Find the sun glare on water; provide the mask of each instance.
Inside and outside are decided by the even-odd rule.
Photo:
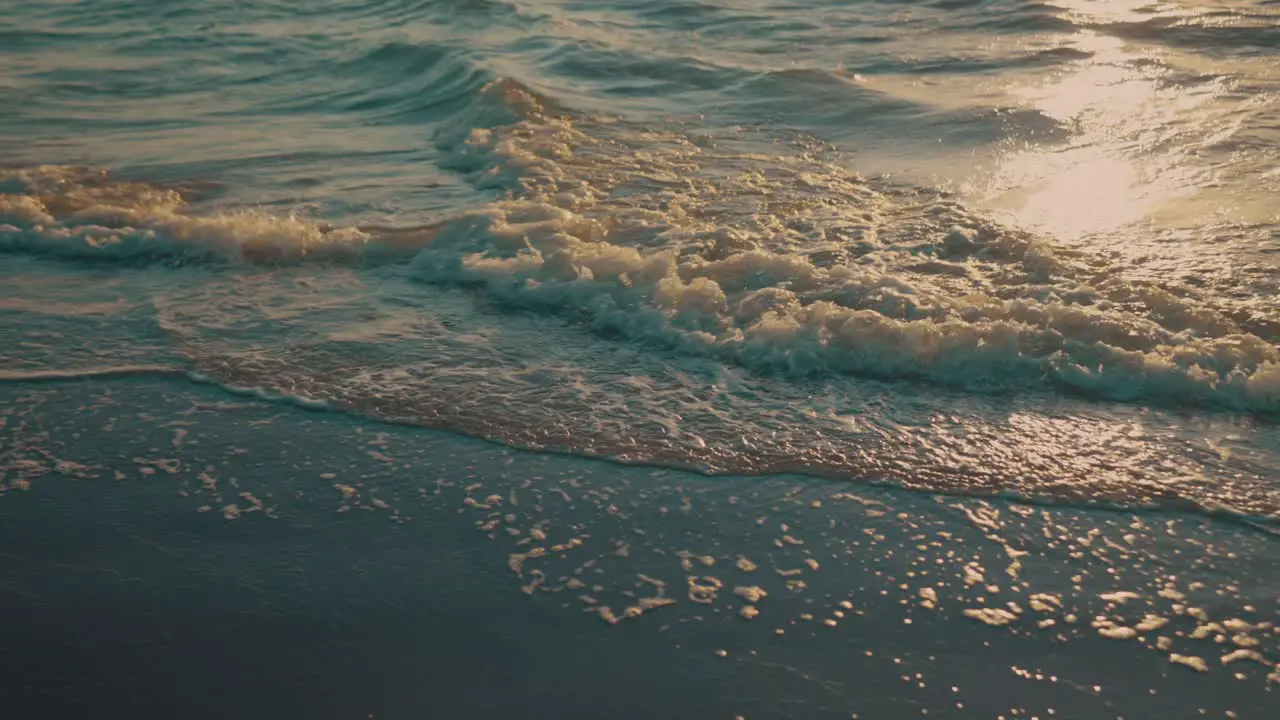
[[[1213,185],[1213,169],[1195,162],[1196,146],[1213,141],[1212,127],[1227,125],[1226,109],[1214,102],[1231,90],[1227,81],[1180,82],[1172,75],[1200,71],[1192,57],[1170,57],[1169,51],[1140,45],[1104,32],[1109,23],[1138,21],[1161,10],[1158,4],[1136,0],[1109,2],[1058,0],[1079,22],[1081,28],[1063,44],[1082,53],[1083,59],[1046,78],[1010,88],[1010,94],[1069,134],[1067,142],[1054,144],[1020,143],[1003,153],[986,202],[1017,220],[1067,241],[1118,230],[1177,210],[1176,205],[1194,199],[1199,189]],[[1208,207],[1210,214],[1225,209]]]

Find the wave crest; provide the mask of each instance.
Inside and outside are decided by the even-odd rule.
[[[293,215],[279,216],[251,209],[227,211],[202,216],[190,214],[187,199],[179,190],[114,179],[104,172],[81,168],[43,166],[0,172],[0,186],[18,186],[19,192],[0,194],[0,250],[30,252],[74,259],[152,261],[208,260],[270,262],[294,261],[316,256],[349,258],[373,240],[372,236],[356,228],[331,228]]]

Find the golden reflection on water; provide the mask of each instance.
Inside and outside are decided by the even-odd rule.
[[[1207,84],[1191,89],[1161,80],[1170,72],[1163,51],[1135,45],[1089,28],[1081,28],[1065,44],[1090,56],[1044,81],[1009,89],[1014,97],[1070,134],[1066,144],[1022,143],[1003,154],[986,203],[1011,214],[1017,222],[1048,232],[1066,241],[1138,223],[1196,192],[1197,186],[1209,183],[1208,170],[1193,163],[1194,143],[1184,142],[1188,133],[1199,134],[1212,122],[1205,105],[1225,89],[1222,85]],[[1057,0],[1078,18],[1094,25],[1146,17],[1141,11],[1156,6],[1143,0],[1100,2],[1085,0]]]

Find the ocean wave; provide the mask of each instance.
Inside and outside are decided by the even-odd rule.
[[[880,269],[848,266],[816,267],[806,256],[745,250],[717,260],[665,251],[649,253],[605,242],[602,226],[578,214],[548,206],[518,205],[476,215],[448,226],[418,258],[420,277],[434,282],[477,282],[508,304],[579,315],[597,330],[713,356],[757,370],[800,376],[842,372],[884,378],[919,378],[969,389],[997,390],[1051,384],[1108,398],[1166,400],[1269,412],[1280,411],[1280,354],[1273,343],[1234,330],[1229,322],[1210,312],[1199,312],[1166,292],[1150,299],[1154,306],[1191,326],[1185,336],[1162,325],[1152,316],[1029,297],[1006,301],[981,292],[954,299]],[[972,243],[972,237],[958,230],[948,237]],[[953,265],[942,271],[964,275],[964,265]]]
[[[355,228],[330,228],[293,216],[277,216],[255,210],[239,210],[202,216],[187,214],[187,200],[180,191],[144,183],[118,181],[101,172],[79,167],[45,166],[0,172],[0,187],[19,185],[21,192],[0,194],[0,251],[27,252],[81,260],[142,261],[286,261],[312,257],[349,257],[371,242],[371,236]]]
[[[1116,263],[983,218],[940,192],[862,178],[835,163],[822,144],[801,138],[790,141],[743,127],[708,135],[694,128],[639,126],[619,119],[576,115],[517,79],[497,78],[483,84],[435,136],[443,165],[502,198],[433,226],[407,228],[331,227],[306,219],[245,209],[195,215],[181,192],[74,168],[46,167],[3,171],[0,200],[0,249],[80,259],[286,263],[310,259],[362,263],[410,260],[417,278],[428,283],[471,286],[504,306],[559,315],[600,334],[730,364],[758,373],[799,379],[843,375],[894,380],[911,379],[978,393],[1058,390],[1115,400],[1206,406],[1262,413],[1280,412],[1280,351],[1255,305],[1238,308],[1187,285],[1130,280]]]
[[[845,373],[883,378],[914,378],[975,391],[1054,387],[1105,398],[1206,405],[1266,413],[1280,411],[1280,352],[1272,339],[1245,332],[1229,316],[1185,289],[1126,281],[1121,268],[1058,250],[1042,239],[983,219],[950,202],[903,203],[867,182],[809,156],[765,158],[706,151],[682,138],[645,131],[630,139],[645,149],[631,152],[618,125],[585,131],[571,119],[546,119],[471,134],[457,150],[475,183],[503,177],[520,187],[520,196],[448,222],[415,259],[419,277],[431,283],[475,283],[507,305],[566,314],[601,332],[709,356],[759,371],[801,376]]]
[[[104,169],[81,166],[47,165],[0,169],[0,252],[24,252],[84,261],[288,263],[311,259],[335,262],[384,262],[404,258],[431,238],[431,228],[337,226],[295,214],[276,214],[252,207],[210,208],[192,203],[196,184],[170,186],[120,179]],[[420,54],[421,48],[410,48],[409,65],[446,62],[457,85],[456,99],[436,133],[436,142],[446,153],[444,165],[463,170],[470,162],[456,139],[483,132],[486,127],[509,126],[556,108],[556,101],[510,78],[487,78],[450,61],[445,53]],[[495,189],[521,185],[529,177],[531,167],[511,167],[503,172],[490,164],[475,171],[488,173]],[[406,101],[382,108],[384,115],[424,112],[431,103],[445,103],[445,98],[435,96],[422,102]],[[386,47],[373,53],[399,57],[406,47]],[[449,84],[437,77],[421,81],[440,89]],[[359,102],[375,102],[373,96],[365,95]],[[370,55],[361,62],[377,61]]]
[[[981,393],[1055,388],[1107,399],[1197,405],[1267,413],[1280,412],[1280,353],[1273,337],[1259,336],[1189,289],[1125,280],[1123,269],[1056,247],[1039,237],[992,222],[937,194],[873,183],[820,160],[809,147],[792,154],[753,154],[760,139],[745,132],[739,152],[729,143],[697,143],[692,136],[550,113],[536,94],[513,81],[489,83],[485,91],[528,118],[506,126],[473,129],[453,145],[439,139],[450,165],[478,187],[504,190],[508,197],[435,226],[416,228],[331,228],[305,219],[248,211],[188,215],[185,197],[174,189],[121,181],[85,169],[50,167],[5,171],[0,187],[25,190],[0,196],[0,248],[83,260],[264,262],[413,260],[414,274],[428,283],[475,286],[502,305],[560,315],[602,334],[728,363],[756,372],[800,379],[836,375],[918,380]]]
[[[719,89],[743,79],[748,74],[739,68],[711,63],[701,59],[658,54],[647,48],[641,49],[611,47],[598,41],[558,43],[545,66],[576,81],[602,84],[602,95],[623,95],[668,96],[672,94]]]
[[[278,113],[312,112],[353,114],[369,124],[386,124],[402,122],[421,124],[444,120],[467,108],[496,77],[462,49],[446,43],[393,41],[356,49],[355,53],[329,67],[325,83],[310,83],[312,68],[285,68],[262,80],[297,88],[296,92],[281,96],[264,96],[255,107],[256,111]],[[492,123],[513,122],[518,117],[494,117]]]
[[[140,377],[169,377],[182,378],[189,377],[188,373],[181,368],[159,365],[120,365],[71,368],[15,369],[0,368],[0,382],[21,383],[35,383],[77,381]]]
[[[991,73],[1047,67],[1055,67],[1088,60],[1095,55],[1090,51],[1064,45],[1055,47],[1014,52],[993,53],[976,49],[970,52],[936,56],[925,59],[886,58],[878,62],[859,65],[859,71],[869,73],[900,73],[906,75],[942,75],[955,76],[974,73]]]
[[[1256,8],[1224,8],[1206,9],[1175,9],[1139,20],[1092,24],[1094,29],[1126,39],[1151,42],[1170,47],[1192,49],[1212,55],[1227,55],[1254,54],[1261,50],[1274,50],[1280,47],[1280,12]]]

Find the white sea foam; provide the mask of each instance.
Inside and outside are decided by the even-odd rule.
[[[1280,354],[1273,340],[1243,331],[1227,312],[1183,288],[1133,282],[1098,258],[1056,251],[1046,240],[988,222],[945,200],[904,198],[805,154],[767,157],[703,149],[685,138],[600,124],[587,133],[565,117],[524,121],[511,128],[473,132],[455,150],[477,183],[516,178],[517,195],[451,221],[415,261],[420,278],[439,283],[477,283],[506,303],[579,315],[600,329],[722,359],[757,370],[799,375],[848,373],[887,378],[912,377],[972,389],[1057,386],[1115,399],[1166,399],[1260,411],[1280,411]]]
[[[116,181],[103,173],[75,167],[44,166],[11,171],[0,171],[0,186],[18,185],[19,192],[0,195],[0,250],[22,250],[66,257],[89,259],[185,258],[260,261],[291,261],[313,256],[341,257],[354,255],[373,238],[357,228],[329,228],[296,216],[276,216],[261,211],[244,209],[200,215],[190,213],[187,202],[180,192],[141,183]]]

